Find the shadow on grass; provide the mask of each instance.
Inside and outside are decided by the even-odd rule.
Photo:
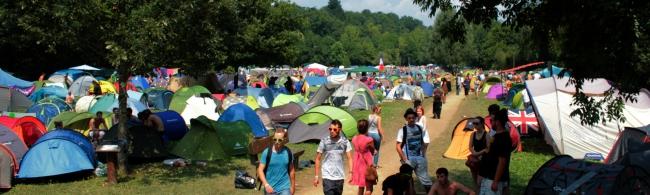
[[[133,165],[133,171],[128,178],[120,178],[126,181],[135,180],[140,184],[145,185],[152,185],[153,183],[168,184],[178,184],[204,178],[210,178],[218,176],[224,176],[228,175],[235,170],[245,170],[252,165],[243,162],[243,160],[248,160],[246,156],[239,156],[228,159],[208,162],[206,166],[201,166],[193,164],[182,167],[172,167],[158,163],[153,163]]]

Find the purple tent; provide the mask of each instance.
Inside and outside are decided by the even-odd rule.
[[[506,95],[506,92],[502,84],[500,83],[498,83],[491,86],[486,96],[487,99],[497,99],[502,97]]]

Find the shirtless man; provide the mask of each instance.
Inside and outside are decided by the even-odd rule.
[[[101,112],[97,112],[95,117],[90,120],[89,123],[91,130],[89,133],[89,135],[93,141],[95,143],[99,143],[99,142],[103,137],[105,133],[104,131],[108,130],[108,127],[106,122],[103,117],[103,113]],[[103,125],[104,128],[99,128]]]
[[[146,127],[152,128],[160,132],[164,132],[164,126],[161,118],[154,114],[148,109],[143,111],[138,114],[138,118],[143,122]]]
[[[448,178],[448,170],[445,168],[440,168],[436,170],[437,182],[434,183],[431,189],[428,194],[429,195],[435,195],[433,194],[442,195],[452,195],[456,194],[458,190],[470,195],[475,195],[475,192],[469,188],[460,183],[454,181],[450,181]]]

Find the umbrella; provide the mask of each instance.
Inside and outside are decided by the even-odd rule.
[[[373,67],[363,66],[362,67],[358,67],[353,69],[348,70],[348,72],[379,72],[379,70]]]
[[[100,70],[100,69],[87,65],[83,64],[85,65],[75,66],[77,67],[72,67],[69,69],[81,70],[92,71],[96,71]]]

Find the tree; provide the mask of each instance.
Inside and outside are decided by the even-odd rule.
[[[539,51],[539,59],[545,61],[555,60],[571,71],[572,75],[571,81],[575,84],[577,92],[574,96],[574,105],[578,105],[580,109],[574,110],[570,115],[579,116],[583,124],[593,124],[615,120],[624,121],[622,113],[624,100],[634,101],[634,94],[638,93],[641,88],[649,88],[650,80],[647,76],[650,70],[650,17],[647,11],[650,6],[650,2],[639,0],[596,0],[590,1],[570,0],[560,1],[538,0],[501,0],[497,1],[461,1],[458,13],[472,23],[487,24],[501,16],[506,23],[514,27],[531,26],[531,37]],[[598,100],[584,94],[581,88],[584,81],[594,78],[604,78],[612,82],[614,88],[607,92],[604,98]],[[421,6],[422,10],[430,10],[430,16],[435,15],[437,9],[447,10],[451,8],[451,0],[414,0],[415,4]],[[557,54],[557,58],[551,58],[553,53]],[[500,12],[496,7],[500,7],[504,10]]]

